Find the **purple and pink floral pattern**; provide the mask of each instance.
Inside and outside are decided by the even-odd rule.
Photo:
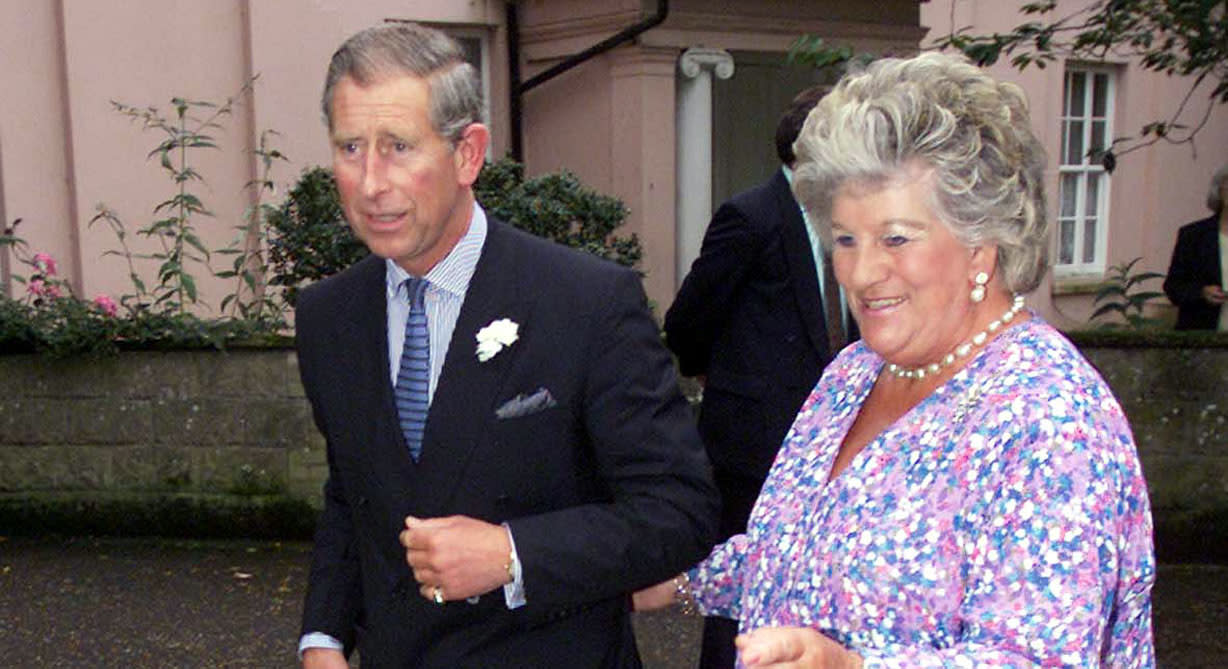
[[[873,439],[836,479],[827,479],[834,458],[884,362],[861,343],[849,347],[829,366],[788,433],[751,517],[748,531],[722,544],[690,574],[696,600],[705,613],[740,619],[743,631],[766,626],[807,626],[820,631],[863,655],[866,667],[1092,666],[1154,667],[1150,592],[1155,572],[1151,519],[1146,488],[1126,416],[1098,373],[1059,332],[1034,316],[997,336],[950,380]]]

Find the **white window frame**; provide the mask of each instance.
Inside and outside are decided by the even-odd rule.
[[[492,65],[491,50],[491,31],[487,28],[475,26],[439,25],[437,27],[459,41],[464,46],[468,43],[476,42],[480,55],[480,63],[474,63],[478,70],[484,106],[483,114],[487,127],[492,125],[491,85],[491,69]],[[487,160],[493,160],[493,142],[488,142],[486,156]]]
[[[445,25],[439,28],[463,44],[476,42],[480,55],[480,62],[474,64],[479,72],[481,83],[483,99],[489,108],[491,70],[491,35],[488,29],[480,27]],[[484,111],[489,116],[489,109]]]
[[[1054,273],[1058,277],[1067,277],[1103,275],[1106,265],[1109,222],[1110,178],[1099,159],[1088,155],[1087,148],[1093,145],[1093,129],[1100,123],[1104,124],[1099,143],[1102,149],[1110,149],[1113,136],[1113,123],[1119,74],[1113,67],[1068,63],[1063,78],[1060,130],[1060,143],[1055,234]],[[1085,77],[1082,112],[1080,116],[1070,115],[1071,79],[1075,74]],[[1093,115],[1093,103],[1098,75],[1104,75],[1105,103],[1102,115]],[[1082,150],[1076,162],[1068,161],[1069,148],[1075,128],[1079,128],[1078,145]],[[1064,231],[1067,224],[1073,227],[1068,262],[1064,262]],[[1085,229],[1089,219],[1095,219],[1095,228],[1091,241],[1091,258],[1087,257],[1088,236]],[[1063,206],[1067,199],[1066,185],[1073,181],[1075,185],[1072,211]],[[1089,206],[1087,195],[1090,180],[1095,180],[1097,201]]]

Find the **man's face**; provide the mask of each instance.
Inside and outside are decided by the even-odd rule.
[[[448,253],[468,230],[473,200],[470,188],[482,165],[487,138],[486,128],[476,123],[469,126],[455,146],[434,131],[428,116],[429,89],[425,79],[411,76],[390,76],[363,87],[346,75],[336,83],[331,101],[333,166],[343,210],[356,236],[377,256],[392,259],[412,275],[423,276]]]

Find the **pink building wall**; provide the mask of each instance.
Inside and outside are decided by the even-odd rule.
[[[329,148],[319,109],[319,96],[329,55],[347,35],[392,17],[490,28],[492,51],[507,51],[499,31],[504,3],[493,0],[454,2],[447,0],[365,0],[359,4],[337,0],[57,0],[0,3],[0,23],[17,28],[0,45],[0,89],[7,93],[0,111],[0,199],[6,223],[22,217],[18,233],[36,251],[51,253],[81,298],[134,292],[123,260],[103,254],[120,246],[105,225],[87,225],[103,202],[127,223],[129,245],[138,253],[158,248],[133,236],[153,219],[153,206],[173,195],[173,187],[156,162],[145,156],[163,137],[112,110],[112,100],[140,107],[155,105],[169,116],[172,96],[219,102],[237,93],[253,75],[259,75],[249,96],[212,132],[221,150],[199,150],[193,160],[207,184],[192,186],[215,216],[195,220],[198,232],[208,249],[222,248],[234,240],[253,199],[245,185],[256,176],[257,162],[252,154],[262,130],[276,130],[273,145],[292,159],[275,171],[280,197],[304,167],[329,163]],[[190,267],[213,314],[233,285],[210,278],[203,268]],[[494,111],[506,117],[506,65],[491,68]],[[506,146],[506,129],[495,129],[496,150]],[[146,263],[145,281],[153,281],[153,264]],[[215,258],[215,270],[229,264],[227,258]]]
[[[1210,178],[1216,169],[1228,161],[1228,106],[1218,105],[1192,146],[1161,143],[1120,156],[1110,180],[1107,262],[1109,266],[1140,257],[1144,258],[1134,269],[1165,273],[1179,226],[1210,214],[1204,204]],[[1114,124],[1115,136],[1135,135],[1148,122],[1168,119],[1188,90],[1186,80],[1146,71],[1122,57],[1109,60],[1118,74]],[[1035,129],[1048,151],[1051,166],[1048,185],[1050,215],[1056,220],[1064,64],[1060,60],[1043,69],[1031,66],[1022,72],[1001,61],[990,69],[996,76],[1019,84],[1029,96]],[[973,26],[975,33],[1005,32],[1027,20],[1018,13],[1018,3],[995,0],[931,0],[921,5],[922,24],[931,29],[923,45],[954,28]],[[1088,327],[1095,289],[1102,276],[1051,277],[1028,301],[1057,326],[1067,328]],[[1194,94],[1180,121],[1190,126],[1196,125],[1207,108],[1209,86]],[[1061,0],[1053,16],[1065,16],[1089,3],[1082,0]],[[1165,299],[1156,311],[1157,316],[1170,319],[1174,314]],[[1146,285],[1159,291],[1158,280]]]
[[[19,218],[23,219],[18,231],[34,248],[48,252],[63,261],[76,256],[76,227],[71,185],[71,156],[64,134],[67,123],[67,99],[63,85],[64,71],[58,36],[60,19],[54,3],[44,2],[0,2],[0,25],[23,27],[9,33],[0,43],[0,91],[4,91],[4,103],[0,105],[0,212],[4,226]]]
[[[503,156],[510,144],[505,3],[495,0],[368,0],[358,3],[335,0],[52,0],[0,3],[0,20],[19,27],[0,47],[0,86],[19,93],[20,103],[0,106],[0,171],[4,217],[25,219],[19,231],[35,250],[54,254],[82,297],[133,292],[122,259],[102,255],[119,247],[108,229],[86,224],[103,202],[127,222],[130,235],[151,221],[153,204],[171,197],[173,188],[156,163],[144,157],[160,138],[111,110],[110,99],[138,106],[167,104],[172,95],[217,102],[237,92],[250,77],[259,75],[251,93],[216,135],[222,150],[196,152],[197,166],[209,183],[196,189],[216,216],[195,221],[207,246],[218,249],[233,240],[253,197],[243,187],[256,175],[257,163],[251,153],[262,130],[276,130],[273,146],[291,159],[274,173],[280,197],[304,167],[330,162],[319,110],[319,94],[327,58],[340,41],[357,30],[389,18],[417,20],[481,34],[488,50],[488,99],[494,135],[491,157]],[[591,187],[621,198],[632,210],[626,228],[642,237],[647,291],[662,312],[672,299],[677,280],[675,256],[675,93],[678,56],[692,46],[783,53],[801,32],[817,33],[870,50],[908,50],[921,38],[913,0],[856,3],[804,0],[735,1],[673,0],[666,22],[614,51],[596,58],[524,95],[524,158],[530,174],[569,168]],[[524,79],[650,15],[658,4],[649,0],[535,0],[518,3]],[[205,300],[215,308],[232,285],[206,279],[206,271],[194,268]],[[155,248],[129,237],[137,252]]]

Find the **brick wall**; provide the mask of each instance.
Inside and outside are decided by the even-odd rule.
[[[323,441],[316,431],[299,382],[295,354],[290,350],[238,350],[226,352],[133,352],[110,358],[57,360],[31,355],[0,355],[0,498],[45,498],[59,494],[126,498],[181,496],[286,497],[318,503],[325,470]]]
[[[1228,348],[1116,348],[1083,346],[1081,351],[1101,372],[1117,396],[1130,420],[1148,483],[1153,508],[1162,511],[1218,511],[1228,514]]]

